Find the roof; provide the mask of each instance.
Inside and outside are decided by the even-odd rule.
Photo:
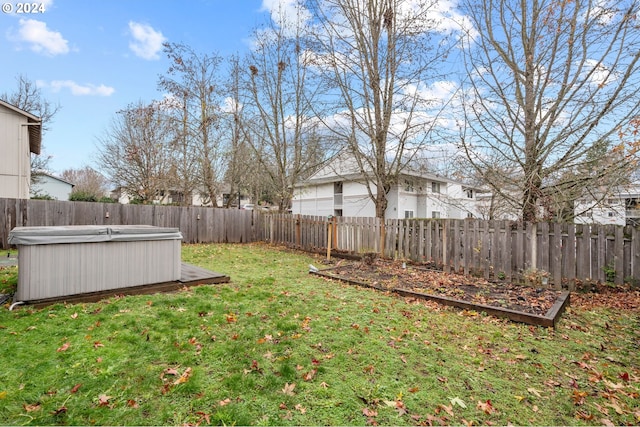
[[[294,184],[295,187],[303,187],[312,184],[324,184],[341,181],[358,181],[364,179],[364,175],[360,170],[353,158],[338,154],[324,167],[302,182]],[[418,171],[406,168],[398,174],[400,179],[412,178],[416,178],[443,183],[459,184],[466,189],[473,189],[479,191],[487,191],[481,187],[468,184],[436,174]],[[339,174],[336,170],[340,170]]]
[[[5,101],[0,100],[0,105],[21,115],[27,118],[29,124],[28,128],[30,152],[37,154],[41,154],[42,126],[42,122],[40,118],[29,113]]]
[[[38,171],[33,173],[34,175],[39,176],[46,176],[54,180],[73,186],[75,186],[76,185],[68,181],[57,176],[51,174],[45,171]]]

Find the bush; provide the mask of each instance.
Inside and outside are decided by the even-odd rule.
[[[108,197],[104,196],[99,199],[98,202],[103,203],[117,203],[119,202],[115,199]]]
[[[96,196],[96,195],[86,192],[82,191],[78,191],[76,192],[72,192],[69,198],[69,201],[76,201],[93,202],[97,202],[98,200]]]

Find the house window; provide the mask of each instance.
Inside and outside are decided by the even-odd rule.
[[[440,183],[436,182],[432,182],[432,192],[435,193],[440,193],[441,190]]]
[[[474,198],[473,197],[473,191],[472,189],[468,189],[467,191],[466,189],[466,197],[470,199]]]
[[[414,185],[413,181],[405,180],[404,183],[405,183],[404,188],[405,191],[408,192],[414,192]]]
[[[432,218],[436,219],[441,217],[439,211],[432,211]]]
[[[343,204],[343,182],[335,182],[334,185],[334,207],[341,208]]]
[[[608,217],[613,217],[615,216],[615,212],[611,211],[608,212]]]
[[[342,217],[343,215],[343,210],[341,209],[335,209],[334,212],[334,216],[338,217]]]
[[[474,218],[474,217],[473,213],[469,212],[468,211],[466,217],[469,218]]]
[[[404,213],[404,217],[405,219],[409,219],[414,217],[414,211],[412,210],[405,210]]]

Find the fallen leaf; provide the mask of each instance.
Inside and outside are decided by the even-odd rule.
[[[376,417],[378,414],[376,410],[365,407],[362,411],[364,416],[369,417]]]
[[[450,399],[450,402],[452,406],[458,405],[459,406],[464,409],[464,408],[468,408],[467,407],[464,401],[457,397]]]
[[[36,403],[34,404],[24,404],[23,406],[26,412],[31,412],[36,411],[41,409],[41,405],[40,403]]]
[[[219,401],[218,404],[220,406],[225,406],[231,403],[231,399],[227,398],[226,399]]]
[[[537,397],[541,397],[540,391],[532,387],[528,388],[527,387],[527,391],[536,396]]]
[[[79,383],[75,385],[70,391],[70,393],[74,394],[75,393],[79,390],[82,385],[83,384]]]
[[[176,385],[183,383],[186,383],[191,375],[192,371],[193,370],[189,367],[188,367],[179,378],[175,380],[173,384]]]
[[[600,418],[600,423],[604,426],[609,427],[613,427],[616,425],[608,419],[604,418],[602,418],[601,420]]]
[[[108,406],[109,402],[109,400],[113,397],[102,394],[98,397],[99,405],[100,406]]]
[[[177,375],[179,374],[177,370],[173,368],[167,368],[164,372],[164,374],[169,375]]]
[[[487,402],[478,401],[477,404],[477,408],[481,410],[486,414],[489,415],[496,411],[495,410],[490,400],[485,401]]]
[[[407,414],[407,412],[406,407],[402,401],[398,400],[396,402],[395,408],[398,413],[399,416],[403,416],[403,415]]]
[[[196,412],[196,414],[200,416],[200,419],[196,425],[200,425],[203,420],[205,421],[207,425],[210,425],[211,423],[210,419],[210,415],[204,412],[200,411]]]
[[[588,393],[579,391],[576,389],[577,390],[573,390],[572,399],[574,403],[574,405],[578,406],[584,404],[585,398],[586,397]]]
[[[306,381],[311,381],[314,377],[316,375],[317,371],[316,369],[312,369],[312,370],[308,372],[303,375],[303,380]]]
[[[74,312],[71,316],[72,319],[76,319],[78,316],[77,311],[75,314]]]
[[[7,397],[7,393],[6,391],[2,391],[1,393],[0,391],[0,399],[5,399]]]
[[[70,348],[70,344],[69,342],[65,342],[65,343],[55,351],[59,352],[63,352],[66,351]]]
[[[453,406],[447,406],[442,404],[438,406],[443,409],[444,409],[446,413],[453,417],[454,415],[453,410]]]
[[[325,388],[325,389],[329,387],[329,386],[326,382],[322,381],[324,382],[320,383],[320,387]]]
[[[101,347],[105,347],[104,346],[100,341],[96,341],[95,343],[94,341],[94,348],[96,348],[96,349]]]
[[[305,414],[306,412],[306,408],[305,408],[300,404],[296,404],[294,408],[299,411],[300,411],[301,414]]]
[[[593,414],[587,413],[581,411],[577,411],[575,415],[575,418],[584,420],[588,421],[592,421],[594,418]]]
[[[51,412],[52,415],[56,415],[56,416],[67,412],[67,410],[66,406],[63,406]]]
[[[282,392],[286,395],[291,395],[291,396],[295,394],[293,391],[295,388],[296,384],[294,383],[290,384],[288,383],[287,382],[282,390]]]
[[[605,406],[607,406],[615,410],[617,414],[622,415],[624,412],[620,406],[618,404],[614,403],[605,403]]]

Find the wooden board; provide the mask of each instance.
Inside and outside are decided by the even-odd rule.
[[[331,279],[334,279],[359,286],[381,291],[394,293],[402,296],[434,301],[444,305],[480,312],[484,312],[492,316],[507,318],[512,321],[538,326],[549,327],[555,327],[565,309],[568,305],[570,300],[570,292],[563,292],[553,305],[544,316],[537,315],[518,311],[485,305],[439,296],[421,293],[398,288],[394,289],[379,288],[379,287],[343,276],[330,273],[333,268],[316,271],[311,271],[308,273]]]
[[[127,288],[123,288],[100,292],[95,292],[48,299],[29,301],[28,305],[37,307],[38,308],[61,302],[73,304],[75,303],[94,302],[116,295],[132,295],[153,294],[163,292],[170,292],[187,287],[206,284],[213,284],[228,283],[231,277],[182,262],[181,269],[181,277],[178,281],[152,284]]]

